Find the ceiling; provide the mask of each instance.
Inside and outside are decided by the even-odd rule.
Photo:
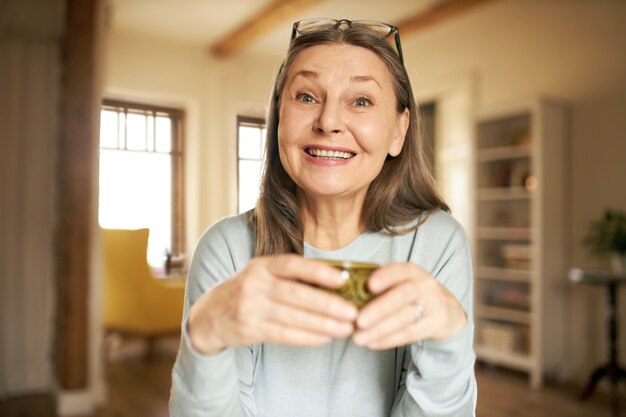
[[[241,35],[234,45],[227,45],[230,49],[222,55],[239,52],[269,54],[282,53],[287,48],[293,22],[304,18],[321,17],[378,20],[397,25],[405,24],[407,30],[415,30],[415,20],[432,25],[431,18],[433,14],[449,17],[449,9],[458,9],[454,14],[467,9],[472,5],[482,3],[487,0],[110,0],[112,5],[110,26],[115,30],[126,31],[199,44],[205,44],[208,50],[226,42],[231,42],[237,35]],[[400,34],[405,34],[402,25]]]

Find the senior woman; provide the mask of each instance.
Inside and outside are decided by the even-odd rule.
[[[403,61],[397,28],[380,22],[313,19],[295,23],[288,54],[278,73],[268,115],[266,157],[260,197],[256,208],[247,214],[225,218],[207,230],[198,243],[189,272],[181,346],[173,371],[170,411],[172,416],[474,416],[477,390],[473,371],[472,276],[468,239],[461,227],[447,213],[447,206],[436,193],[417,130],[417,110]],[[318,287],[339,288],[342,284],[341,272],[318,259],[339,259],[382,264],[368,279],[368,288],[376,297],[360,310],[344,299]],[[395,50],[388,40],[395,37]]]

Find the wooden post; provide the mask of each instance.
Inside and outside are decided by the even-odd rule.
[[[103,13],[99,0],[68,0],[66,28],[63,59],[64,69],[62,88],[61,126],[58,147],[58,167],[59,189],[58,197],[57,261],[57,320],[56,363],[60,388],[66,390],[83,389],[89,386],[89,367],[90,290],[93,234],[97,220],[96,196],[98,168],[98,143],[99,107],[101,95],[100,84],[100,52]]]

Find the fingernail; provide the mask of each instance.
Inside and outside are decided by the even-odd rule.
[[[345,270],[342,270],[340,273],[340,279],[342,284],[348,281],[348,280],[350,276],[349,272]]]
[[[375,279],[369,279],[367,284],[368,288],[372,293],[376,293],[379,289],[380,283],[379,285],[379,280]]]

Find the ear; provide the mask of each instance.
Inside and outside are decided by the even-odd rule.
[[[388,152],[390,156],[395,157],[399,155],[403,147],[403,146],[408,128],[410,117],[410,113],[409,109],[405,109],[403,113],[398,116],[398,119],[396,124],[395,133]]]

